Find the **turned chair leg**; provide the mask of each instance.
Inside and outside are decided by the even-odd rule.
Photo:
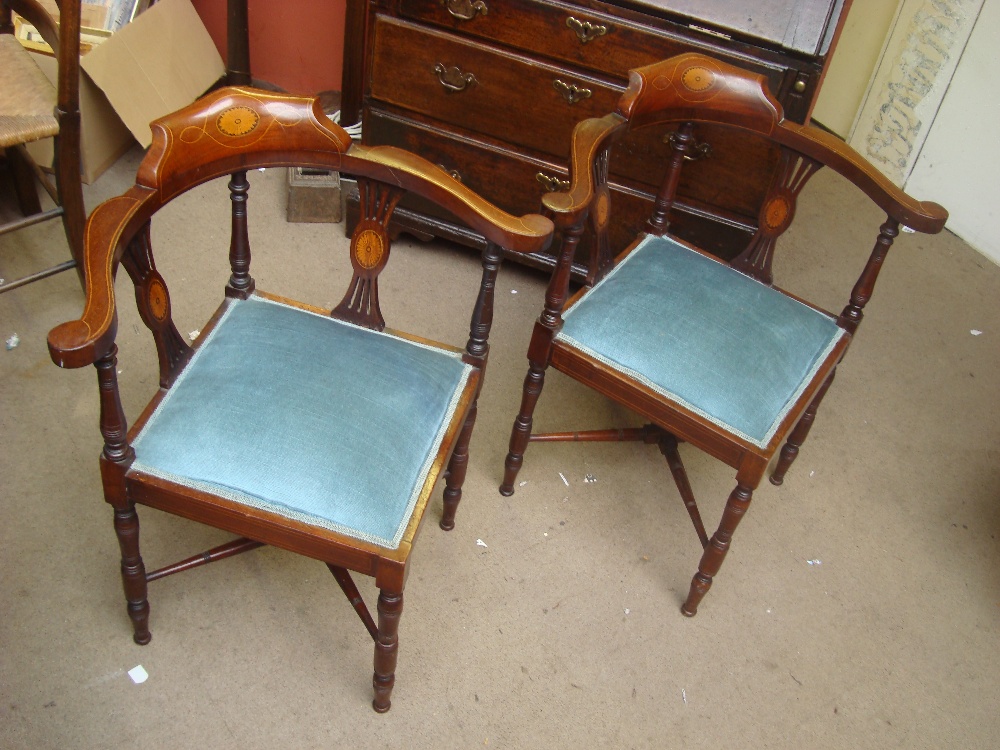
[[[460,502],[469,459],[468,449],[477,414],[478,406],[475,402],[470,409],[448,466],[448,471],[446,477],[446,487],[444,491],[444,511],[439,525],[442,530],[451,531],[455,525],[455,516]]]
[[[513,426],[509,444],[509,450],[505,462],[504,477],[499,489],[501,496],[511,496],[514,491],[514,482],[523,463],[523,456],[530,439],[533,421],[532,416],[544,383],[545,367],[531,361],[524,383],[520,411]]]
[[[373,685],[374,691],[373,708],[377,713],[386,713],[391,707],[390,695],[394,685],[394,676],[398,653],[398,627],[403,605],[403,592],[396,593],[380,590],[377,607],[378,615],[378,629],[375,643]]]
[[[127,604],[127,610],[134,629],[133,638],[136,644],[144,645],[150,643],[151,635],[148,628],[149,606],[147,599],[147,580],[144,566],[139,550],[139,521],[133,504],[129,503],[125,508],[114,508],[114,525],[121,552],[121,572]]]
[[[700,602],[712,585],[713,578],[718,572],[729,549],[734,531],[745,514],[752,498],[753,490],[750,486],[738,484],[729,497],[719,526],[702,555],[698,571],[693,578],[687,599],[681,608],[682,614],[692,618],[696,613]]]
[[[815,418],[818,408],[831,384],[835,375],[835,369],[823,384],[791,433],[782,449],[774,471],[769,479],[772,484],[778,486],[782,485],[785,474],[797,457],[801,446],[808,436]]]

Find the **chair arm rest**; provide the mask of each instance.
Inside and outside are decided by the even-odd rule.
[[[343,172],[366,174],[438,202],[490,241],[509,251],[521,253],[536,253],[545,250],[551,242],[554,229],[552,221],[538,214],[528,214],[518,217],[501,210],[456,179],[440,167],[413,153],[391,146],[368,146],[353,144],[345,156]],[[369,166],[353,165],[352,160],[367,162]],[[371,169],[372,164],[384,167],[384,171]]]
[[[948,211],[935,202],[916,200],[899,188],[854,149],[836,137],[818,128],[791,123],[786,121],[775,135],[781,140],[832,168],[856,185],[893,219],[913,230],[933,234],[942,231],[948,217]],[[794,134],[792,139],[781,139],[781,133]]]
[[[121,254],[119,250],[123,236],[133,236],[137,223],[143,222],[146,215],[139,212],[155,194],[143,188],[133,187],[127,194],[105,201],[96,208],[89,218],[85,229],[83,258],[86,283],[86,297],[84,311],[79,319],[63,323],[50,331],[47,339],[50,356],[56,365],[66,368],[77,368],[92,364],[105,355],[114,341],[117,329],[117,317],[114,284],[115,269]]]
[[[543,206],[551,213],[557,226],[561,229],[582,223],[599,186],[595,183],[594,162],[598,155],[624,132],[628,124],[624,117],[615,113],[599,118],[592,118],[579,122],[573,130],[571,141],[570,187],[568,191],[550,192],[542,197]]]

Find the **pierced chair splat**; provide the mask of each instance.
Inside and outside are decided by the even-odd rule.
[[[536,252],[549,244],[554,225],[539,215],[515,217],[498,210],[431,163],[397,148],[360,146],[324,115],[318,100],[228,87],[152,124],[153,144],[130,191],[97,207],[86,226],[87,298],[82,318],[54,328],[48,337],[51,357],[61,367],[96,365],[104,446],[100,462],[106,501],[113,506],[127,606],[137,644],[150,642],[148,582],[269,544],[325,562],[375,642],[373,706],[380,712],[389,710],[398,648],[398,627],[412,548],[438,478],[445,478],[441,528],[452,529],[461,497],[478,398],[488,354],[494,290],[502,253]],[[250,273],[247,182],[234,176],[229,182],[232,211],[229,280],[217,311],[192,346],[177,332],[167,283],[155,265],[150,224],[174,198],[212,179],[264,167],[292,166],[340,171],[358,177],[364,214],[350,242],[350,281],[343,301],[331,311],[260,291]],[[443,206],[487,236],[478,290],[469,290],[472,326],[465,346],[448,345],[386,326],[379,303],[379,276],[390,260],[391,237],[386,229],[395,204],[407,191]],[[115,336],[118,317],[113,280],[120,263],[133,281],[140,317],[153,333],[161,386],[141,415],[129,427],[118,392]],[[149,573],[139,550],[138,503],[239,535],[236,540]],[[349,572],[373,576],[379,592],[376,617],[372,617]]]
[[[529,441],[634,440],[657,445],[666,459],[704,551],[681,612],[693,617],[728,552],[735,531],[773,457],[779,453],[770,481],[780,485],[809,431],[819,405],[861,321],[888,250],[903,224],[918,232],[939,233],[948,215],[935,203],[917,201],[900,191],[849,146],[819,129],[786,121],[764,78],[701,55],[686,54],[630,72],[630,83],[613,114],[581,122],[574,131],[571,152],[571,182],[567,192],[549,193],[542,199],[561,236],[562,246],[529,347],[521,407],[513,425],[500,494],[511,496]],[[793,221],[798,196],[814,173],[825,166],[843,176],[886,213],[870,256],[839,315],[827,311],[772,284],[772,263],[776,242]],[[748,139],[765,140],[774,154],[775,171],[759,211],[758,228],[745,250],[728,263],[669,235],[670,217],[682,168],[697,170],[697,158],[712,152],[698,137],[701,125],[733,129]],[[652,212],[643,231],[614,259],[609,248],[608,162],[612,147],[626,131],[659,127],[670,133],[671,153]],[[550,366],[649,420],[641,429],[533,434],[533,414]],[[715,533],[708,535],[677,449],[682,441],[737,469],[737,481]],[[596,234],[597,246],[584,288],[569,299],[569,279],[573,253],[585,226]]]

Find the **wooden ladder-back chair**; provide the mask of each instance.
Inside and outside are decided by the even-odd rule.
[[[100,462],[106,501],[113,506],[127,606],[137,644],[149,643],[147,582],[264,545],[273,545],[325,562],[375,640],[374,708],[389,710],[397,650],[397,631],[411,551],[437,478],[445,477],[443,529],[452,529],[465,475],[478,394],[487,360],[495,285],[502,252],[535,252],[550,242],[553,224],[541,216],[512,217],[493,207],[436,166],[395,147],[361,147],[323,114],[318,100],[226,87],[152,124],[154,142],[139,168],[136,185],[94,210],[85,229],[86,303],[81,319],[57,326],[48,336],[51,356],[60,367],[96,366],[104,447]],[[246,169],[290,166],[343,171],[358,177],[364,214],[349,243],[352,274],[342,301],[331,311],[260,292],[250,274]],[[470,290],[471,330],[463,348],[440,344],[386,327],[379,305],[379,275],[389,259],[388,221],[399,198],[410,191],[455,213],[486,237],[479,291]],[[166,283],[154,263],[150,226],[155,213],[180,194],[213,178],[232,174],[231,273],[221,305],[191,347],[178,332]],[[133,281],[139,314],[152,333],[159,362],[160,389],[129,428],[117,386],[115,273],[121,264]],[[137,502],[239,535],[235,541],[148,573],[139,550]],[[379,592],[376,622],[351,580],[350,570],[374,577]]]
[[[639,440],[658,445],[666,459],[704,550],[681,612],[693,617],[728,552],[734,532],[778,448],[783,447],[770,481],[779,485],[808,433],[817,409],[860,322],[887,253],[902,225],[921,232],[941,232],[948,214],[938,205],[911,199],[844,143],[819,129],[784,121],[780,104],[767,92],[765,78],[697,54],[687,54],[630,72],[630,82],[616,113],[578,123],[572,139],[571,184],[567,192],[546,194],[544,203],[557,225],[563,243],[530,344],[522,402],[513,427],[500,493],[511,496],[528,442],[551,440]],[[799,193],[811,175],[825,165],[853,183],[887,214],[869,258],[840,314],[829,313],[772,285],[771,262],[776,240],[791,225]],[[697,129],[703,124],[727,127],[770,142],[777,151],[777,168],[759,212],[758,229],[745,250],[728,264],[668,234],[669,220],[681,169],[701,149]],[[671,157],[647,227],[622,253],[612,260],[606,236],[610,221],[608,178],[610,146],[629,129],[672,126]],[[550,365],[651,421],[645,428],[532,435],[532,415]],[[708,537],[676,447],[682,440],[737,469],[737,482],[713,536]],[[593,254],[589,283],[567,302],[571,260],[585,223],[596,232],[598,251]]]
[[[82,254],[85,213],[80,172],[80,121],[79,100],[80,0],[60,0],[58,25],[36,0],[0,0],[0,117],[0,149],[5,153],[13,179],[19,207],[23,217],[0,225],[0,236],[54,218],[61,218],[69,246],[71,259],[52,267],[0,284],[0,294],[75,267],[83,280]],[[58,84],[55,88],[15,37],[12,13],[16,13],[32,25],[56,54],[58,65]],[[29,155],[25,144],[49,137],[54,137],[54,185]],[[37,178],[56,204],[52,209],[42,211],[35,183]]]

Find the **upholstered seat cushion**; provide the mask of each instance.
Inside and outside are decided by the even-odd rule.
[[[57,98],[55,89],[43,72],[13,35],[0,33],[0,70],[3,76],[3,85],[0,89],[0,148],[29,142],[58,134],[59,128],[54,113]]]
[[[355,326],[258,297],[233,302],[133,442],[137,457],[132,468],[386,547],[397,548],[472,371],[457,354]]]
[[[668,238],[646,236],[638,248],[564,314],[564,325],[557,339],[574,346],[759,447],[766,446],[788,412],[845,332],[828,316],[714,260],[693,251]]]

